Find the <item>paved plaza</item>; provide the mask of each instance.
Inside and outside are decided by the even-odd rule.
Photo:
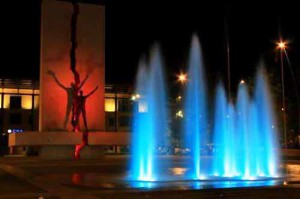
[[[286,186],[285,184],[269,187],[236,188],[206,189],[192,189],[182,186],[182,187],[158,189],[147,189],[127,188],[121,181],[126,176],[128,155],[110,155],[101,160],[41,160],[36,157],[4,157],[0,158],[0,198],[82,198],[176,198],[287,198],[300,198],[300,182],[296,175]],[[178,165],[184,164],[184,157],[176,156],[161,157],[162,159],[169,158]],[[289,160],[288,162],[295,171],[297,175],[300,174],[299,167],[300,163],[299,159],[294,161]]]

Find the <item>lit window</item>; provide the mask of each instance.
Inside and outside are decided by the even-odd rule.
[[[22,109],[29,109],[29,111],[32,107],[32,96],[30,95],[22,95]]]
[[[115,100],[113,99],[105,99],[105,111],[108,112],[115,112]]]
[[[39,96],[34,96],[34,109],[37,109],[39,106]]]

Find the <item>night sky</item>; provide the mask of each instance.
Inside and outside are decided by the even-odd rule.
[[[280,64],[278,53],[275,49],[275,43],[281,31],[283,37],[291,41],[288,52],[292,65],[295,70],[299,69],[300,60],[298,55],[300,51],[300,21],[296,3],[287,3],[285,0],[284,5],[249,2],[231,3],[226,2],[220,3],[216,1],[183,1],[168,3],[162,3],[154,0],[150,1],[117,1],[107,0],[106,6],[106,83],[127,83],[131,84],[134,82],[138,61],[141,55],[147,54],[154,43],[158,42],[161,46],[168,80],[175,83],[177,72],[186,71],[186,66],[191,37],[194,33],[199,36],[204,56],[205,68],[209,81],[214,82],[219,78],[226,80],[226,56],[225,45],[226,35],[224,30],[225,19],[227,19],[231,54],[232,85],[236,85],[240,79],[253,76],[258,62],[262,58],[268,63],[268,67],[279,71]],[[1,12],[0,22],[1,26],[1,42],[0,77],[34,79],[38,79],[39,73],[39,26],[40,6],[37,0],[7,1],[0,4],[8,13]]]

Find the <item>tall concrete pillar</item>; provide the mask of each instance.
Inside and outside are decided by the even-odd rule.
[[[55,131],[59,130],[68,131],[72,131],[71,120],[71,112],[68,116],[66,112],[68,101],[68,97],[65,88],[70,87],[70,83],[74,81],[74,76],[70,69],[71,27],[71,17],[73,13],[73,7],[71,1],[55,0],[42,0],[41,27],[41,49],[40,72],[40,116],[39,131]],[[86,107],[88,126],[90,131],[103,131],[105,126],[104,102],[105,82],[105,39],[105,9],[103,5],[88,2],[96,2],[94,1],[84,0],[86,1],[78,1],[79,8],[79,12],[77,24],[77,36],[78,46],[76,49],[76,70],[79,71],[81,82],[88,73],[89,77],[82,88],[85,95],[98,86],[98,90],[86,100]],[[48,74],[49,70],[53,71],[59,83],[52,76]],[[68,120],[67,125],[64,129],[64,123],[67,116]],[[81,128],[83,126],[81,117]]]

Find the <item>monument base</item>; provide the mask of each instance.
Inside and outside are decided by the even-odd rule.
[[[9,139],[10,154],[35,155],[42,159],[75,159],[75,146],[81,144],[82,133],[66,132],[22,132],[24,133],[10,134]],[[91,132],[88,139],[89,141],[89,145],[82,148],[80,152],[80,159],[100,159],[104,157],[105,153],[105,146],[129,146],[129,133],[119,132]]]
[[[42,159],[75,159],[74,156],[75,146],[70,146],[64,145],[66,146],[40,146],[39,149],[38,157]],[[104,146],[84,146],[80,152],[80,159],[102,159],[104,156]]]

